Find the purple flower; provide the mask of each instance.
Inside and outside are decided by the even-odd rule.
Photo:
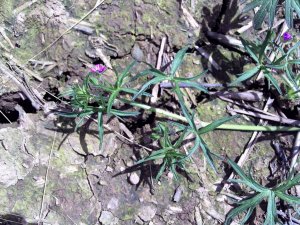
[[[293,38],[292,34],[288,33],[290,32],[285,32],[282,36],[283,40],[286,42],[292,40]]]
[[[107,68],[104,66],[100,64],[98,64],[96,65],[90,69],[91,72],[96,73],[103,73]]]

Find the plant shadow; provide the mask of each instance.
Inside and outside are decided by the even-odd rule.
[[[223,5],[220,11],[220,6],[216,6],[211,10],[207,7],[203,7],[202,11],[203,19],[201,23],[201,27],[200,34],[203,38],[203,40],[199,40],[196,44],[200,49],[199,54],[202,54],[201,60],[202,66],[210,71],[210,73],[217,81],[221,83],[226,87],[227,83],[231,82],[235,75],[239,74],[243,72],[243,67],[247,62],[245,57],[242,51],[231,46],[223,44],[215,40],[211,35],[215,35],[216,33],[226,35],[231,31],[238,28],[242,27],[244,21],[243,16],[239,14],[238,7],[238,0],[231,1],[223,1]],[[225,40],[227,38],[224,36]],[[205,43],[209,42],[209,44]]]
[[[22,215],[18,214],[9,213],[9,214],[0,215],[0,224],[3,225],[41,225],[44,223],[28,223],[24,217]]]

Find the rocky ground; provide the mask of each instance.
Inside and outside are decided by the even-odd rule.
[[[235,30],[251,20],[239,16],[240,10],[237,6],[237,1],[228,1],[214,0],[210,1],[194,0],[189,1],[161,0],[106,0],[73,29],[64,35],[44,52],[38,54],[94,7],[96,1],[80,0],[76,1],[68,0],[27,1],[21,0],[0,0],[0,111],[0,220],[0,224],[86,224],[90,225],[137,224],[211,225],[223,223],[227,212],[231,209],[231,200],[226,197],[227,190],[215,191],[221,187],[228,168],[224,165],[219,166],[220,174],[214,174],[208,166],[200,153],[196,154],[189,168],[190,179],[182,178],[177,182],[171,173],[166,172],[159,182],[154,181],[151,174],[157,169],[155,165],[150,165],[134,170],[127,170],[137,159],[141,148],[131,144],[114,133],[107,131],[104,138],[104,152],[100,154],[98,147],[97,126],[92,123],[74,132],[74,121],[60,118],[50,111],[61,104],[55,97],[71,85],[81,81],[93,64],[102,63],[110,69],[114,66],[118,71],[125,67],[134,59],[142,60],[156,66],[159,51],[163,38],[167,40],[163,55],[162,66],[166,65],[178,50],[187,45],[198,43],[215,62],[213,63],[195,51],[188,55],[182,69],[183,74],[197,74],[205,69],[210,70],[205,78],[207,82],[229,82],[235,74],[242,72],[246,59],[242,52],[234,51],[209,40],[206,31],[215,31],[225,34],[233,34]],[[233,131],[216,131],[205,136],[209,146],[215,151],[234,159],[240,155],[252,133]],[[260,181],[266,182],[265,178],[270,174],[268,167],[274,153],[270,146],[270,135],[262,135],[255,146],[250,160]],[[145,135],[155,123],[151,116],[147,115],[137,121],[122,122],[116,119],[107,122],[114,132],[126,133],[127,127],[137,141],[144,141]],[[196,106],[204,121],[211,121],[227,115],[226,108],[227,104],[215,97],[208,100],[196,99]],[[291,136],[281,135],[278,139],[288,148],[291,144]],[[143,66],[138,66],[135,70],[139,70]],[[27,84],[32,92],[25,88]],[[264,214],[258,210],[257,215]],[[242,123],[247,120],[239,119]]]

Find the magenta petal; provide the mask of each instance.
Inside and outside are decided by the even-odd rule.
[[[96,72],[99,73],[103,73],[106,69],[106,67],[100,64],[98,64],[96,65],[90,69],[90,71],[96,73]]]
[[[286,32],[282,35],[284,36],[282,36],[284,41],[288,41],[292,40],[293,37],[290,33]]]
[[[106,67],[101,65],[98,71],[100,72],[98,73],[103,73],[106,69]]]

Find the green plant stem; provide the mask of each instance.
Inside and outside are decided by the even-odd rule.
[[[293,91],[297,93],[297,97],[299,98],[300,97],[300,93],[297,91],[299,91],[298,87],[297,87],[290,81],[286,75],[287,74],[283,74],[283,76],[282,77],[285,82],[291,87]]]
[[[249,131],[255,131],[276,132],[282,131],[286,132],[291,132],[300,131],[300,127],[296,127],[276,126],[265,126],[245,125],[227,124],[223,124],[218,127],[215,129],[228,130]],[[149,105],[144,104],[125,99],[119,99],[119,100],[132,106],[136,107],[160,114],[166,117],[182,121],[183,122],[187,122],[186,118],[177,114],[172,113],[165,110],[149,106]],[[210,122],[206,122],[200,121],[200,122],[201,128],[210,124]]]

